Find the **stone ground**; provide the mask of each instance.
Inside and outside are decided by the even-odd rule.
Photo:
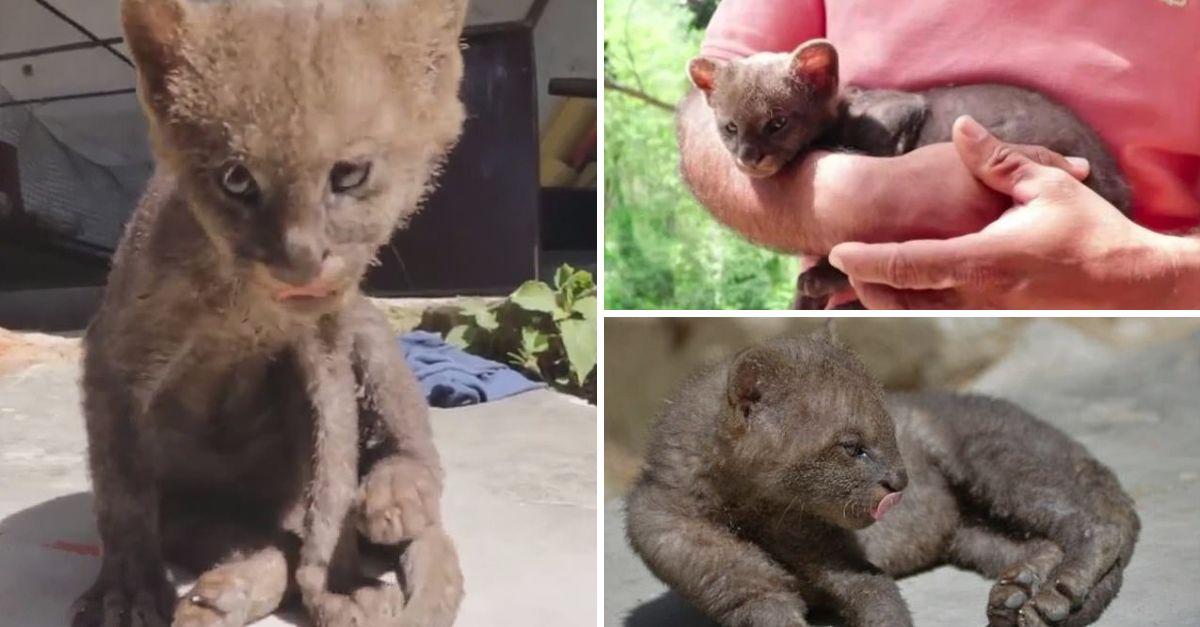
[[[1120,349],[1077,330],[1039,321],[1023,328],[1006,355],[976,378],[969,388],[1013,400],[1069,433],[1088,447],[1096,457],[1114,469],[1126,489],[1136,500],[1143,527],[1121,594],[1096,624],[1117,627],[1200,627],[1200,447],[1200,334],[1136,350]],[[624,540],[621,501],[615,498],[605,505],[605,627],[706,626],[710,624],[648,573]],[[948,627],[982,624],[989,582],[972,573],[944,567],[901,581],[901,588],[918,626]],[[827,618],[813,624],[838,625]]]
[[[467,591],[457,624],[461,627],[571,626],[593,624],[596,613],[596,409],[573,398],[548,391],[535,391],[495,403],[450,410],[433,410],[434,433],[448,474],[443,513],[462,559]],[[78,370],[70,351],[55,344],[47,358],[0,372],[0,610],[0,624],[27,627],[59,627],[65,623],[69,604],[92,581],[99,566],[84,457],[85,441],[79,407]],[[262,626],[302,624],[293,616],[261,620]]]

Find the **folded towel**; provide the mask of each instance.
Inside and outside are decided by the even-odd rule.
[[[454,407],[496,400],[545,386],[541,383],[531,381],[515,370],[505,365],[466,353],[449,344],[438,334],[421,331],[413,331],[401,336],[399,342],[407,362],[420,384],[430,404],[435,407]]]

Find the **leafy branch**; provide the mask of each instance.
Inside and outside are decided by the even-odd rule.
[[[527,281],[506,299],[496,302],[468,301],[445,316],[423,318],[420,328],[443,333],[447,342],[470,352],[493,360],[506,362],[558,389],[595,402],[597,313],[596,290],[593,278],[588,272],[563,265],[556,271],[553,287],[539,281]]]
[[[639,89],[626,86],[619,83],[610,78],[605,77],[605,89],[621,93],[646,103],[653,106],[673,113],[676,110],[674,106]]]

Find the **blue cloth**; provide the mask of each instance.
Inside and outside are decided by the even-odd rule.
[[[455,407],[497,400],[533,389],[544,387],[542,383],[531,381],[515,370],[505,365],[466,353],[448,343],[438,334],[421,331],[414,331],[400,336],[399,341],[406,360],[419,382],[430,404],[435,407]]]

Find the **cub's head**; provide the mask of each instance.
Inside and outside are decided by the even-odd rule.
[[[138,69],[139,95],[150,122],[152,139],[159,166],[171,174],[222,258],[243,275],[246,285],[302,312],[334,308],[345,294],[353,292],[377,250],[418,206],[440,164],[460,133],[464,112],[457,93],[463,69],[459,42],[466,0],[122,0],[123,27]]]
[[[705,96],[714,114],[720,136],[741,171],[753,177],[767,177],[773,175],[805,149],[836,120],[838,89],[838,57],[833,45],[824,40],[810,40],[789,54],[764,53],[729,62],[698,56],[689,62],[688,71],[692,82]]]
[[[720,437],[723,471],[736,479],[733,485],[745,486],[745,497],[816,516],[835,526],[856,529],[870,525],[896,503],[908,481],[896,440],[893,422],[883,406],[881,388],[854,356],[835,344],[829,331],[807,338],[780,340],[749,348],[738,355],[729,367],[725,411],[721,414]]]

